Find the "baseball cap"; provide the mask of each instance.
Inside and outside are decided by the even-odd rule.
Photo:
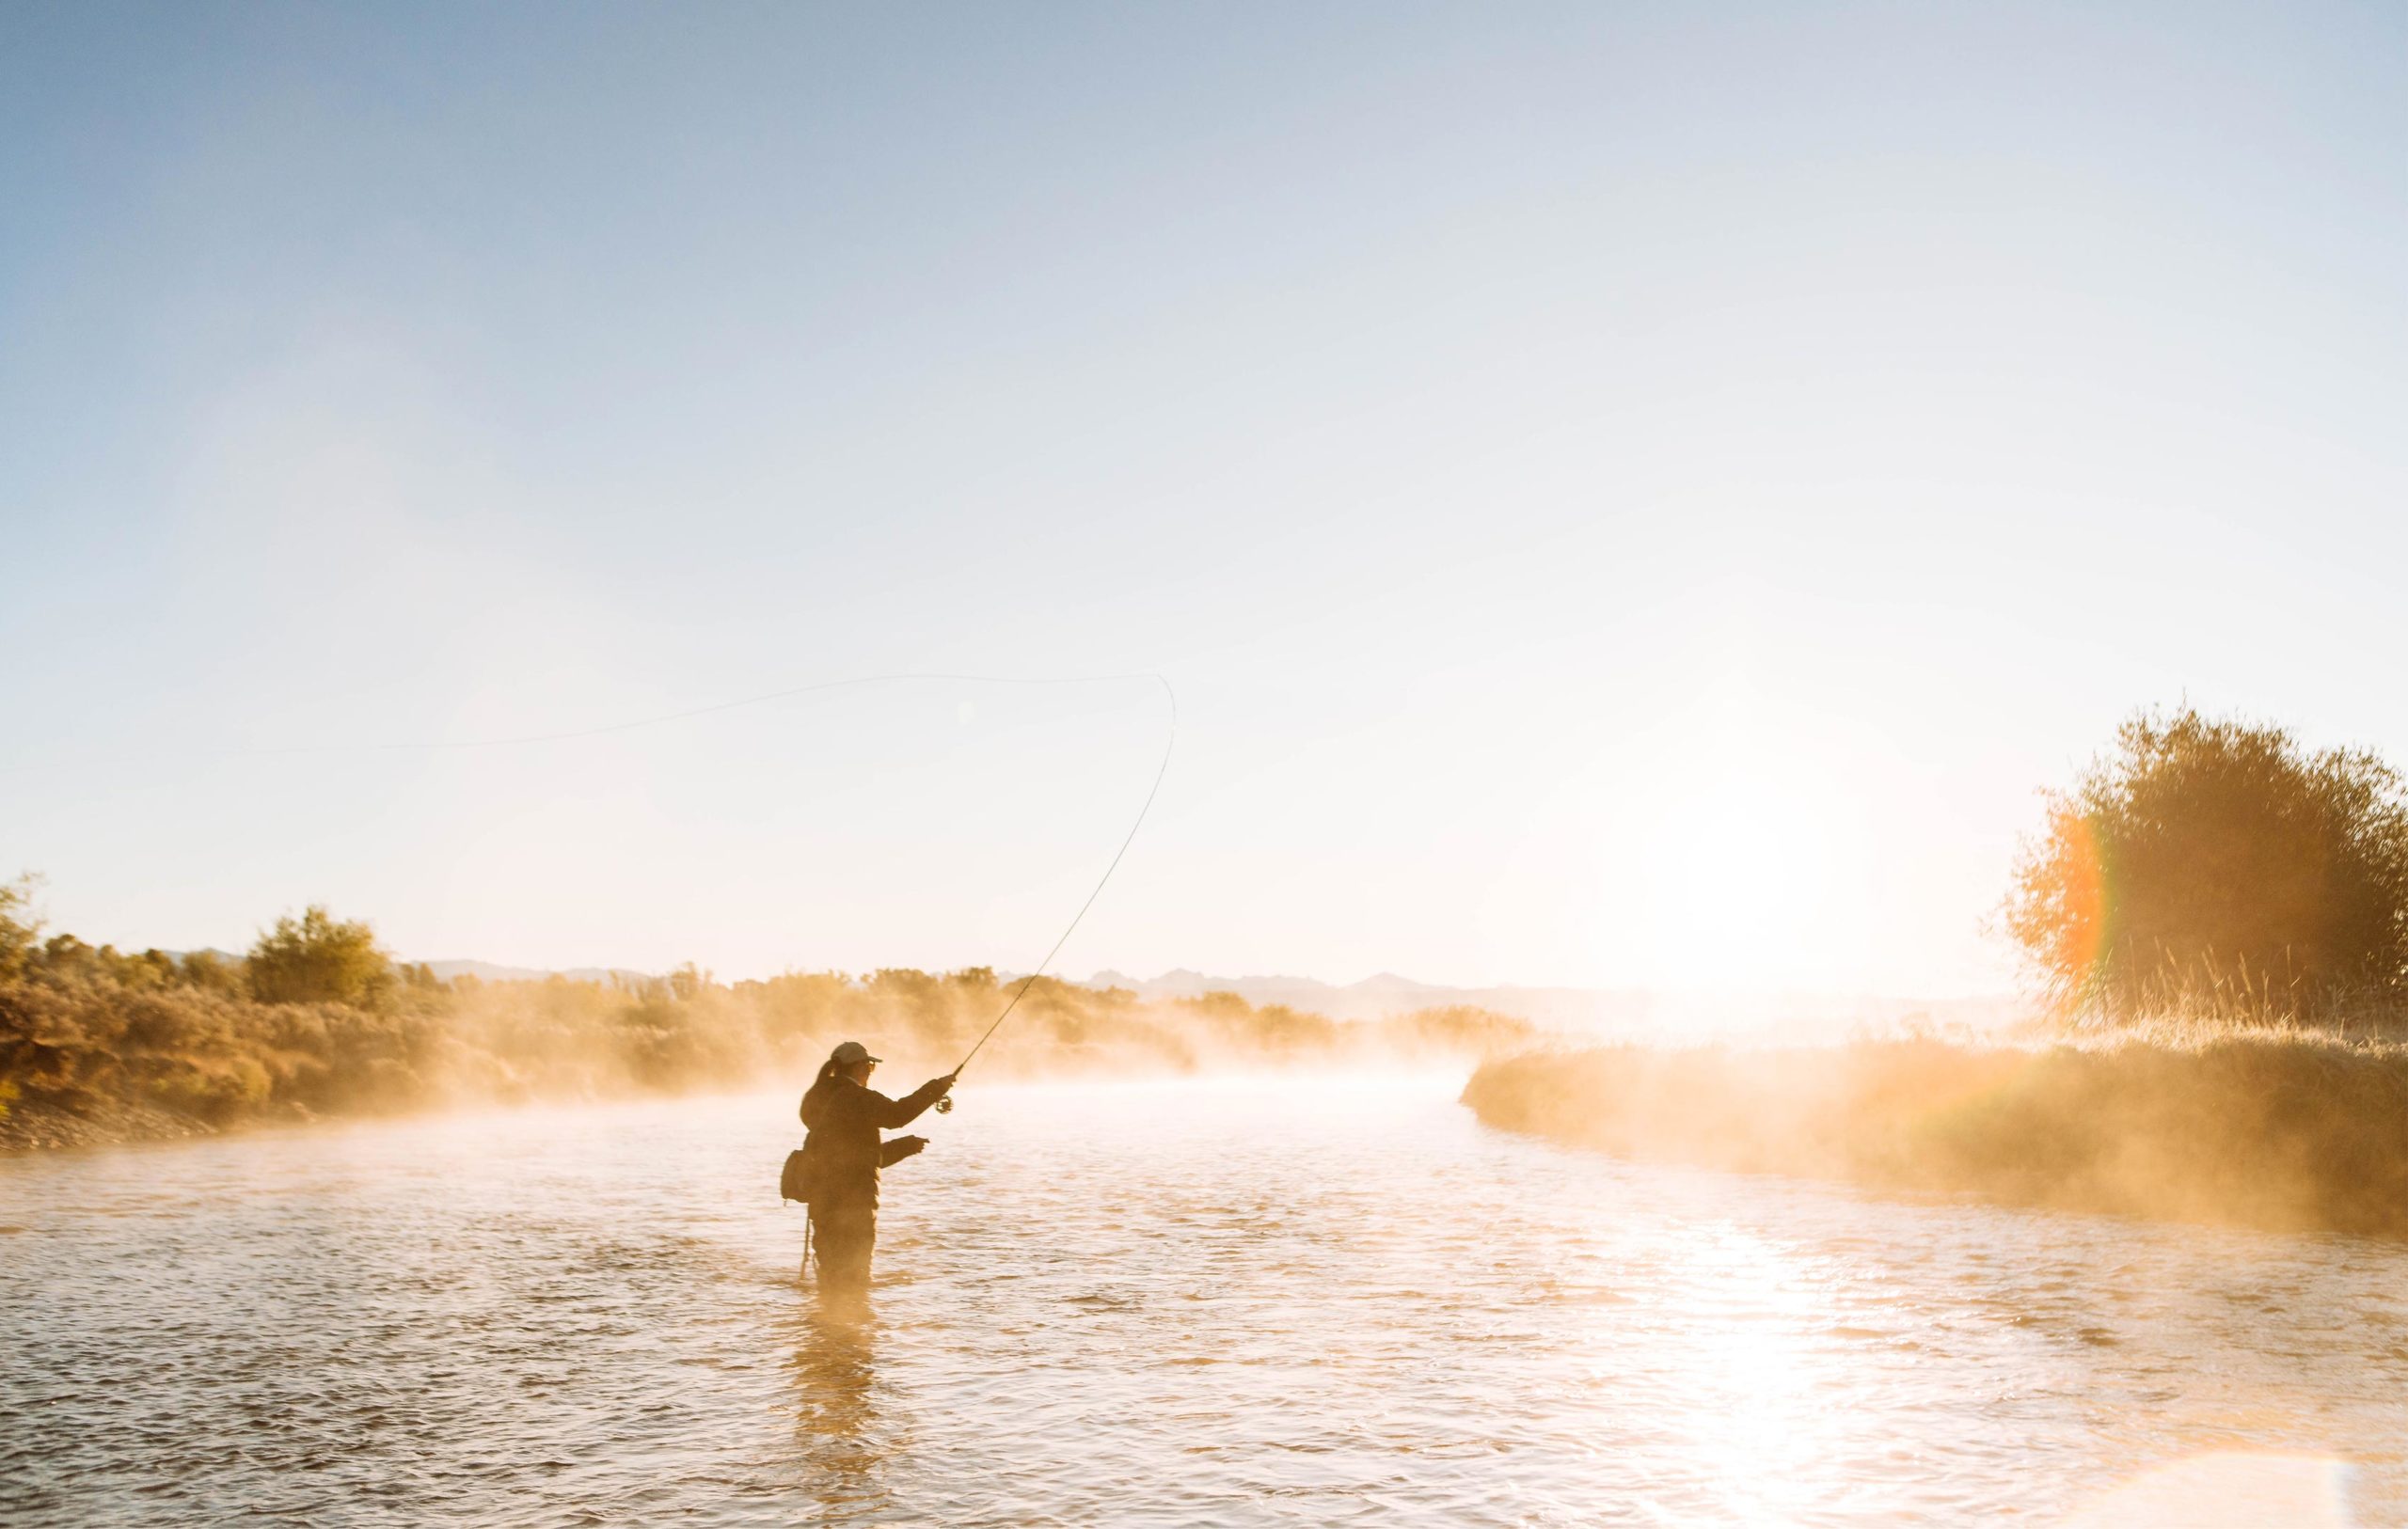
[[[838,1045],[832,1053],[832,1061],[841,1065],[851,1066],[866,1062],[877,1063],[883,1060],[870,1054],[866,1048],[858,1041],[848,1040]]]

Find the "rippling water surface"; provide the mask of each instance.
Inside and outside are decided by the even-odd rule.
[[[774,1169],[796,1132],[786,1096],[427,1121],[0,1162],[0,1518],[13,1524],[182,1521],[1041,1524],[1848,1522],[2056,1518],[2142,1468],[2223,1449],[2305,1451],[2350,1463],[2347,1489],[2367,1521],[2408,1519],[2408,1254],[2395,1247],[1869,1199],[1834,1187],[1620,1164],[1482,1128],[1452,1102],[1455,1079],[968,1088],[927,1155],[890,1173],[875,1317],[857,1328],[823,1321],[795,1282],[803,1221],[775,1199]]]

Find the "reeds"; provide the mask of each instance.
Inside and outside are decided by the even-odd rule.
[[[2244,953],[2228,958],[2210,946],[2186,957],[2160,945],[2154,964],[2144,966],[2134,952],[2123,952],[2113,965],[2128,974],[2119,984],[2055,991],[2045,1026],[2048,1032],[2144,1034],[2176,1038],[2256,1032],[2313,1032],[2346,1036],[2408,1038],[2408,1003],[2387,985],[2310,978],[2297,969],[2287,949],[2274,960],[2253,965]]]

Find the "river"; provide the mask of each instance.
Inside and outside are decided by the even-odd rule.
[[[775,1198],[776,1164],[799,1133],[785,1095],[387,1123],[0,1160],[0,1519],[16,1525],[104,1522],[1523,1525],[2053,1521],[2152,1467],[2273,1453],[2291,1490],[2327,1491],[2363,1522],[2408,1520],[2408,1252],[2395,1246],[1874,1198],[1835,1186],[1620,1163],[1481,1127],[1455,1103],[1453,1077],[979,1088],[974,1077],[927,1155],[889,1172],[874,1319],[827,1322],[796,1283],[803,1218]]]

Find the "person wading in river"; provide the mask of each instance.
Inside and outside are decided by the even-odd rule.
[[[866,1086],[879,1061],[857,1041],[838,1044],[800,1102],[800,1115],[808,1131],[804,1151],[810,1166],[809,1222],[817,1253],[823,1295],[857,1300],[866,1296],[875,1243],[880,1170],[924,1150],[927,1139],[914,1135],[881,1141],[880,1131],[907,1126],[950,1091],[956,1077],[949,1074],[931,1080],[898,1101]]]

